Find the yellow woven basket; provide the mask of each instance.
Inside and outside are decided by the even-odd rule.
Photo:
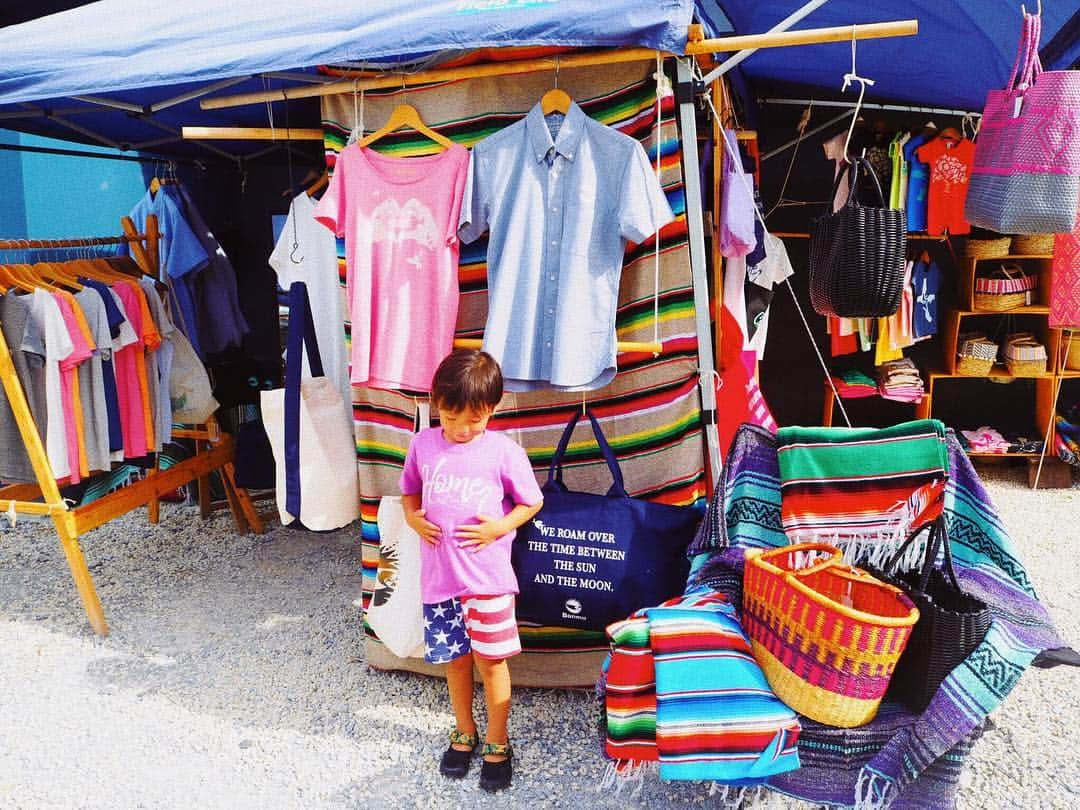
[[[1030,234],[1013,236],[1010,250],[1012,254],[1023,255],[1048,255],[1053,253],[1055,234]]]
[[[1011,239],[1008,235],[990,239],[968,239],[964,246],[964,256],[979,259],[999,258],[1009,255]]]
[[[767,551],[757,549],[747,550],[743,586],[743,620],[756,659],[778,697],[796,711],[818,722],[839,727],[853,727],[865,724],[874,718],[897,663],[920,612],[902,591],[843,563],[840,550],[823,543],[804,543]]]
[[[1067,349],[1064,360],[1065,369],[1074,370],[1080,370],[1080,332],[1073,332],[1067,337],[1068,341]]]

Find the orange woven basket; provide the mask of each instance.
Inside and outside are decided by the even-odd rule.
[[[803,543],[769,551],[747,550],[743,587],[744,626],[751,640],[754,656],[778,697],[796,711],[818,722],[839,727],[852,727],[865,724],[874,718],[897,662],[906,645],[920,613],[904,592],[842,562],[841,550],[823,543]]]

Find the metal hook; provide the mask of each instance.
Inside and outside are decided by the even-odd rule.
[[[853,163],[848,156],[848,152],[855,125],[858,120],[867,86],[873,86],[875,81],[858,75],[856,67],[856,50],[857,46],[856,33],[856,25],[852,24],[851,51],[851,71],[844,75],[844,82],[840,91],[845,92],[852,82],[858,82],[860,86],[860,91],[856,106],[852,114],[850,123],[845,140],[843,152],[843,158],[849,164]]]

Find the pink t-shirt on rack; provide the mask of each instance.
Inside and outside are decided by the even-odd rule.
[[[67,447],[70,481],[74,485],[81,481],[80,468],[79,441],[75,409],[81,407],[79,399],[75,396],[74,381],[78,365],[92,356],[94,347],[89,344],[78,323],[70,301],[64,294],[54,293],[54,298],[58,305],[73,347],[73,352],[59,363],[62,395],[64,424]]]
[[[123,305],[124,313],[136,336],[136,341],[114,352],[113,358],[125,458],[138,458],[146,455],[148,451],[145,421],[146,405],[138,377],[138,356],[145,351],[141,308],[136,290],[127,282],[117,282],[111,288],[119,297]]]
[[[400,158],[386,156],[353,144],[338,154],[331,183],[315,210],[315,219],[345,239],[347,295],[351,325],[351,383],[373,387],[427,391],[437,364],[451,351],[459,299],[457,227],[469,159],[468,150],[456,144],[432,156]]]
[[[531,506],[540,502],[542,495],[524,449],[501,433],[490,429],[465,444],[446,439],[440,426],[423,430],[414,436],[409,448],[400,481],[402,494],[420,494],[426,519],[440,527],[441,539],[437,546],[421,540],[421,599],[427,605],[466,595],[499,595],[519,592],[511,561],[512,543],[517,532],[510,532],[478,551],[460,547],[455,534],[459,526],[478,523],[477,515],[500,517],[507,514],[518,504]]]

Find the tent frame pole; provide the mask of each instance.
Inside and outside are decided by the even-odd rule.
[[[696,84],[691,70],[684,60],[676,58],[677,74],[676,97],[678,110],[690,259],[695,307],[695,318],[697,338],[699,384],[709,472],[714,489],[720,485],[721,464],[717,423],[715,376],[710,298],[708,287],[702,193],[697,145],[697,130],[695,96]]]

